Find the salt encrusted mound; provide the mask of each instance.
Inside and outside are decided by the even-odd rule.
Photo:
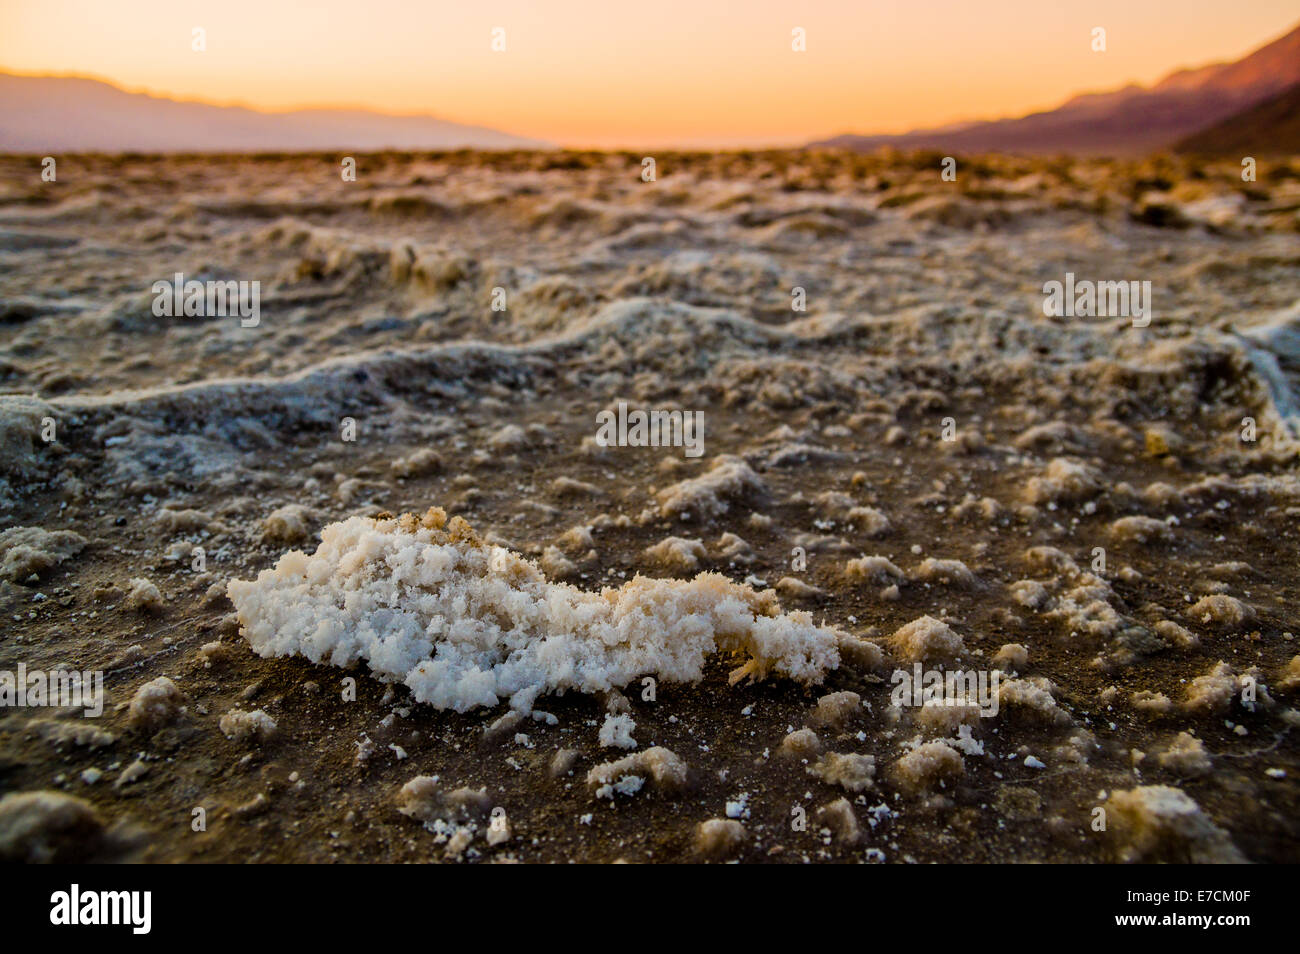
[[[949,695],[945,694],[942,699],[930,700],[920,706],[910,708],[910,714],[914,725],[927,738],[945,737],[960,732],[963,726],[973,731],[980,728],[981,710],[976,702],[961,694]]]
[[[238,709],[232,709],[219,719],[219,727],[222,733],[232,740],[239,742],[253,740],[259,742],[269,740],[276,734],[278,727],[276,722],[261,709],[248,712]]]
[[[786,576],[778,580],[774,588],[780,595],[789,599],[807,599],[822,595],[826,592],[820,588],[793,577]]]
[[[163,676],[142,685],[133,696],[128,708],[128,722],[132,727],[148,730],[155,730],[161,728],[174,721],[182,712],[185,696],[170,678]]]
[[[784,737],[779,749],[781,754],[798,758],[811,758],[821,753],[822,749],[822,743],[814,730],[806,727],[791,732]]]
[[[706,557],[706,550],[701,539],[687,539],[670,535],[659,543],[644,550],[643,555],[653,562],[670,570],[681,571],[689,571],[697,568],[700,560]]]
[[[1024,561],[1034,572],[1055,575],[1076,576],[1079,572],[1079,567],[1073,559],[1058,548],[1050,546],[1035,546],[1026,550],[1024,554]]]
[[[1289,662],[1276,681],[1276,688],[1285,691],[1289,691],[1300,687],[1300,655],[1295,655]]]
[[[568,579],[578,574],[578,565],[566,557],[560,549],[554,546],[548,546],[544,550],[539,562],[541,568],[551,579]]]
[[[1248,624],[1254,621],[1256,614],[1254,608],[1233,597],[1221,594],[1215,594],[1203,597],[1186,610],[1186,615],[1190,618],[1223,629],[1230,629]]]
[[[752,546],[745,540],[736,534],[729,532],[721,534],[715,544],[720,559],[725,560],[738,564],[747,564],[753,562],[755,558]]]
[[[850,634],[846,634],[841,637],[839,646],[842,660],[850,665],[869,670],[881,668],[886,662],[886,655],[883,649],[875,643]]]
[[[310,518],[306,508],[299,504],[287,504],[276,509],[265,517],[262,524],[262,537],[265,543],[274,543],[292,544],[308,539]]]
[[[1173,703],[1165,694],[1148,690],[1141,690],[1131,694],[1130,703],[1135,710],[1151,718],[1156,718],[1168,714],[1173,709]]]
[[[698,824],[696,830],[696,849],[703,856],[714,859],[721,859],[733,853],[743,846],[747,837],[746,831],[742,823],[731,819],[721,819],[713,818]]]
[[[555,753],[549,767],[549,774],[555,778],[560,778],[571,773],[579,758],[579,752],[571,748],[560,748]]]
[[[893,527],[887,515],[875,508],[856,506],[847,511],[846,520],[855,526],[866,536],[870,538],[876,538],[888,535]]]
[[[482,741],[486,743],[498,742],[514,735],[525,718],[521,713],[514,711],[509,711],[496,719],[483,730]]]
[[[945,741],[939,740],[920,745],[897,761],[894,766],[895,775],[902,784],[917,791],[933,789],[962,776],[965,770],[964,761],[959,751]]]
[[[1153,628],[1155,633],[1167,643],[1182,649],[1196,649],[1200,643],[1199,638],[1184,627],[1169,620],[1160,620]]]
[[[814,815],[818,821],[830,830],[838,841],[847,845],[854,845],[860,840],[861,832],[851,804],[847,798],[842,797],[819,808]]]
[[[1205,749],[1202,741],[1184,730],[1178,734],[1170,745],[1156,757],[1158,763],[1163,767],[1184,776],[1200,776],[1208,773],[1212,766],[1211,756]]]
[[[90,724],[87,719],[74,722],[50,720],[38,720],[27,723],[26,730],[48,741],[56,749],[69,745],[94,749],[110,746],[116,741],[116,735]]]
[[[590,770],[586,778],[587,785],[596,792],[597,797],[612,796],[612,789],[625,794],[632,794],[642,786],[619,788],[620,784],[631,779],[642,781],[648,776],[656,788],[667,793],[679,792],[687,786],[689,774],[687,763],[670,750],[661,746],[655,746],[613,762],[601,763]]]
[[[1240,673],[1221,659],[1206,673],[1192,679],[1187,688],[1183,706],[1186,710],[1219,713],[1228,711],[1234,699],[1240,699],[1244,707],[1253,711],[1256,701],[1266,707],[1271,706],[1272,700],[1263,681],[1263,674],[1256,667]]]
[[[637,578],[597,593],[547,581],[535,564],[501,547],[483,543],[465,522],[433,508],[425,515],[380,520],[358,517],[324,527],[316,553],[289,552],[254,581],[233,581],[227,586],[245,637],[261,657],[302,654],[311,660],[346,667],[363,660],[382,681],[402,681],[420,703],[463,711],[509,699],[512,708],[527,712],[540,694],[574,689],[589,693],[607,691],[649,674],[670,682],[699,682],[707,655],[721,650],[746,657],[730,679],[761,679],[771,671],[809,685],[839,665],[838,632],[816,626],[807,612],[783,614],[772,590],[758,592],[709,572],[688,581]]]
[[[131,586],[122,604],[128,609],[151,613],[161,612],[165,605],[161,590],[151,581],[143,577],[130,579]]]
[[[882,585],[903,580],[905,576],[902,570],[885,557],[876,555],[849,560],[844,569],[845,576],[851,581],[866,581]]]
[[[1028,649],[1024,645],[1016,643],[1007,643],[1002,646],[992,658],[991,662],[996,667],[1005,671],[1014,672],[1021,672],[1027,667],[1029,659]]]
[[[851,691],[843,691],[821,696],[817,705],[810,714],[809,721],[816,726],[840,729],[855,715],[862,711],[862,702],[859,694]]]
[[[1169,541],[1173,537],[1170,528],[1164,521],[1145,516],[1126,516],[1116,520],[1110,526],[1109,531],[1112,537],[1122,542],[1130,542],[1144,544]]]
[[[630,715],[624,714],[615,715],[610,713],[600,728],[598,735],[599,744],[603,747],[614,747],[626,749],[636,749],[637,743],[632,734],[635,729],[635,723]]]
[[[852,792],[861,792],[873,786],[876,768],[874,756],[852,753],[837,753],[831,752],[823,756],[815,763],[805,768],[808,774],[818,778],[829,785],[839,785]]]
[[[167,533],[178,534],[197,533],[222,529],[221,524],[209,514],[193,508],[185,508],[175,509],[165,506],[156,513],[154,521],[161,530]]]
[[[390,466],[394,475],[402,479],[423,476],[439,472],[443,466],[443,461],[440,455],[435,451],[428,447],[415,450],[407,456],[393,461]]]
[[[1020,605],[1026,608],[1036,610],[1045,610],[1051,603],[1052,598],[1046,587],[1040,582],[1033,580],[1021,580],[1009,585],[1008,590],[1012,599]]]
[[[1006,711],[1007,717],[1030,724],[1049,725],[1067,725],[1074,722],[1070,714],[1058,706],[1052,694],[1052,683],[1042,676],[1029,678],[1002,680],[998,689],[999,706]]]
[[[0,578],[19,583],[50,568],[79,553],[87,545],[87,539],[72,531],[47,531],[38,527],[12,527],[0,533]]]
[[[1115,839],[1119,860],[1126,862],[1215,863],[1247,863],[1226,832],[1206,816],[1194,800],[1178,789],[1165,786],[1141,786],[1131,790],[1114,792],[1106,803],[1110,816],[1110,831]]]
[[[759,476],[743,459],[730,455],[722,455],[715,460],[710,470],[699,476],[670,486],[659,492],[658,499],[661,515],[670,518],[710,519],[728,512],[732,504],[747,500],[757,501],[767,497],[767,489]]]
[[[961,655],[965,650],[962,638],[945,623],[927,615],[914,620],[897,630],[888,641],[898,657],[908,662],[922,662],[951,660]]]
[[[7,394],[0,404],[0,509],[8,509],[15,501],[16,495],[11,496],[8,478],[20,478],[34,474],[41,469],[42,455],[38,450],[42,445],[38,438],[44,417],[58,417],[52,406],[35,398]]]
[[[452,822],[479,821],[488,814],[491,808],[491,800],[484,789],[460,788],[445,793],[433,776],[417,776],[405,783],[395,797],[397,810],[402,814],[422,822],[431,824],[439,820]]]
[[[1087,465],[1056,457],[1049,464],[1044,475],[1031,477],[1023,494],[1030,504],[1069,503],[1080,502],[1098,493],[1101,488],[1101,481],[1097,471]]]
[[[976,577],[961,560],[927,558],[912,571],[911,580],[958,587],[973,587],[976,583]]]
[[[94,806],[79,798],[52,791],[10,793],[0,800],[0,861],[14,863],[41,863],[79,861],[99,846],[105,835],[104,823]]]

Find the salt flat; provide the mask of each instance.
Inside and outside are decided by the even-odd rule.
[[[0,856],[149,860],[930,861],[1296,860],[1300,855],[1297,724],[1297,389],[1300,385],[1300,163],[1261,163],[1252,183],[1234,162],[969,159],[943,182],[938,156],[779,152],[656,155],[656,182],[643,181],[640,154],[468,153],[359,155],[355,183],[342,180],[338,156],[64,157],[55,182],[41,182],[39,157],[0,159],[0,670],[103,671],[104,716],[47,707],[0,707]],[[565,678],[544,640],[568,636],[515,605],[521,588],[596,612],[603,592],[624,592],[619,614],[677,607],[649,637],[634,627],[612,685]],[[814,678],[795,678],[731,630],[730,586],[753,592],[750,620],[791,620],[820,647]],[[890,674],[913,666],[999,673],[997,704],[894,705]],[[153,285],[186,281],[257,283],[258,316],[155,313]],[[462,518],[477,542],[457,558],[486,579],[448,590],[409,523],[435,506]],[[700,422],[702,454],[601,426],[630,410]],[[239,606],[226,595],[283,560],[284,574],[320,572],[300,615],[279,589]],[[473,695],[469,658],[541,679],[538,693]],[[1139,283],[1144,315],[1102,305],[1101,283]],[[440,669],[437,643],[511,632]],[[1095,283],[1092,309],[1044,307],[1074,280]],[[344,550],[317,553],[322,529],[356,518],[344,534]],[[672,651],[709,645],[697,673]]]

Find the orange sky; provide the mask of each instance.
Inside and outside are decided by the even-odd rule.
[[[275,109],[312,105],[354,105],[394,112],[426,113],[577,147],[789,145],[845,131],[892,132],[974,118],[993,118],[1056,105],[1074,93],[1156,80],[1173,68],[1238,57],[1290,29],[1300,17],[1297,0],[1260,0],[1232,5],[1206,0],[897,0],[799,0],[651,0],[297,0],[0,0],[0,68],[18,72],[92,75],[136,91]],[[1107,52],[1092,53],[1089,32],[1095,25],[1107,28]],[[791,52],[791,29],[806,30],[807,53]],[[192,28],[206,30],[206,52],[191,51]],[[506,52],[491,51],[491,30],[505,28]]]

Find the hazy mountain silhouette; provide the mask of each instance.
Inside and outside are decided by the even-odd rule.
[[[460,124],[420,115],[393,115],[358,109],[310,109],[270,113],[239,107],[226,107],[127,92],[110,84],[87,78],[28,76],[0,73],[0,151],[46,153],[87,151],[208,152],[283,151],[353,149],[529,148],[549,145],[488,128]]]
[[[1283,92],[1211,126],[1179,142],[1174,149],[1179,152],[1210,156],[1235,156],[1292,155],[1300,154],[1300,83]]]
[[[1025,154],[1138,155],[1173,147],[1179,141],[1222,120],[1244,112],[1300,82],[1300,26],[1238,61],[1176,71],[1149,89],[1132,84],[1116,91],[1078,95],[1056,109],[1013,119],[973,122],[897,135],[843,135],[810,144],[868,150],[889,146],[908,149],[938,149],[955,153],[1001,152]]]

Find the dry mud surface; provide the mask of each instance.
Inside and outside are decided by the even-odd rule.
[[[1300,384],[1300,163],[1261,164],[1256,182],[1242,183],[1238,164],[967,161],[944,183],[937,156],[657,155],[657,182],[642,182],[640,155],[362,155],[356,182],[342,182],[336,156],[61,158],[56,183],[40,183],[38,158],[0,158],[0,668],[102,670],[107,703],[100,719],[57,708],[0,708],[0,855],[9,859],[196,861],[1253,861],[1300,861],[1297,391]],[[726,634],[693,679],[647,658],[625,664],[619,682],[454,711],[434,674],[384,682],[325,635],[291,642],[293,602],[229,598],[291,549],[314,553],[326,525],[385,513],[417,516],[360,525],[348,578],[312,614],[398,576],[373,541],[453,553],[463,571],[600,608],[602,587],[716,572],[694,588],[635,585],[624,608],[670,652],[700,621],[678,597],[715,611],[729,598],[820,648],[800,680]],[[1069,271],[1080,279],[1151,281],[1152,321],[1045,317],[1042,286]],[[892,704],[892,672],[914,666],[1001,673],[997,713]],[[152,283],[185,277],[261,281],[261,319],[154,317]],[[616,405],[704,412],[704,449],[597,446],[596,414]],[[508,618],[484,586],[445,600],[440,625]],[[386,608],[356,615],[380,642],[419,585]],[[572,626],[518,632],[524,655]]]

